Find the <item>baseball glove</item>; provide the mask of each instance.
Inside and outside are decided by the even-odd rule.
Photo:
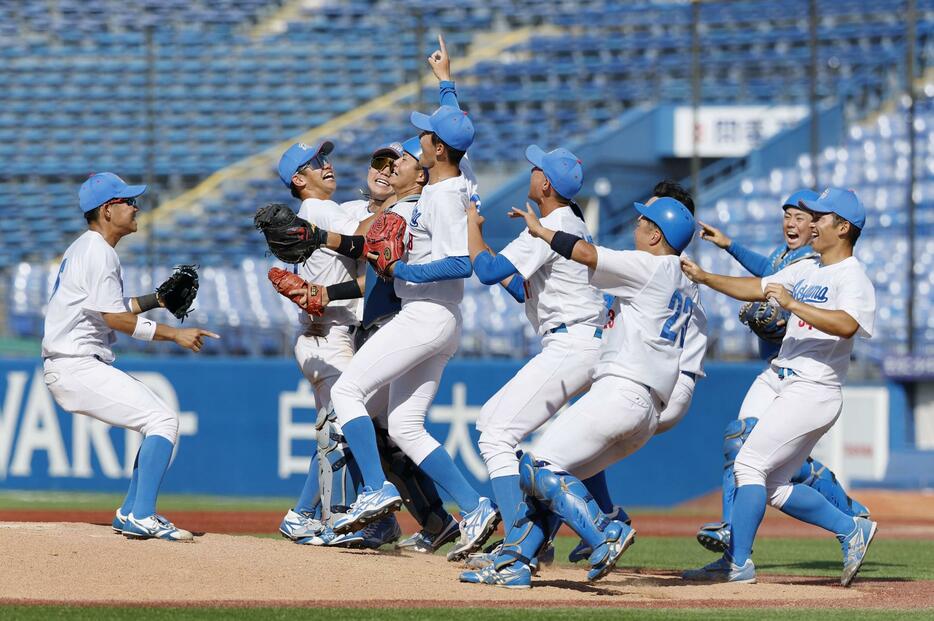
[[[292,301],[311,315],[320,316],[324,314],[324,306],[323,299],[324,287],[308,283],[298,275],[274,266],[268,273],[268,277],[278,292]],[[303,294],[290,295],[290,291],[304,289],[306,293],[304,304],[300,303]]]
[[[286,205],[278,203],[270,203],[258,209],[254,217],[254,226],[264,234],[270,252],[283,262],[294,264],[302,263],[327,240],[327,232],[299,217]]]
[[[372,253],[377,255],[377,259],[370,259],[375,271],[384,279],[392,279],[388,271],[391,265],[403,257],[406,249],[405,244],[406,221],[402,216],[396,213],[387,211],[382,213],[374,219],[365,237],[364,254],[368,255]]]
[[[787,319],[791,314],[769,301],[762,302],[749,302],[743,305],[739,312],[739,320],[750,328],[759,338],[772,343],[781,343],[786,331]]]
[[[174,271],[156,290],[157,297],[164,307],[178,319],[183,320],[190,312],[191,307],[196,297],[199,286],[199,281],[197,273],[197,265],[182,265],[176,267]]]

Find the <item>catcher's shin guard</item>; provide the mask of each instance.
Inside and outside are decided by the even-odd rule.
[[[868,517],[869,511],[864,505],[849,497],[846,491],[831,470],[821,462],[811,457],[808,457],[797,474],[792,479],[792,483],[806,485],[815,489],[842,512],[855,517]]]
[[[525,493],[540,501],[544,506],[556,514],[586,542],[595,549],[605,543],[604,529],[611,522],[600,510],[596,502],[579,479],[567,473],[559,473],[546,468],[544,462],[537,462],[531,454],[526,451],[519,460],[520,486]]]
[[[532,561],[548,543],[552,527],[555,522],[560,526],[560,521],[554,519],[549,520],[549,511],[543,509],[535,499],[527,497],[518,507],[514,524],[508,527],[501,550],[493,560],[494,569],[499,570],[515,562],[531,565]]]
[[[743,419],[730,420],[724,431],[723,451],[725,460],[722,478],[722,520],[726,523],[731,523],[732,510],[736,487],[733,467],[735,459],[743,445],[758,421],[754,416]]]
[[[440,534],[446,526],[449,514],[444,508],[442,500],[435,485],[401,449],[391,441],[386,431],[377,426],[376,430],[377,444],[384,471],[388,480],[396,486],[406,508],[425,531],[432,536]]]
[[[330,525],[335,514],[346,512],[355,499],[362,484],[362,477],[338,425],[333,408],[329,407],[319,411],[316,424],[318,443],[319,477],[321,491],[322,521]]]

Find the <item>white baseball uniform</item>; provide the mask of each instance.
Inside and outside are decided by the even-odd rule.
[[[758,422],[738,454],[734,465],[737,485],[757,484],[766,486],[770,504],[781,508],[792,491],[790,481],[819,440],[838,418],[842,407],[841,387],[845,379],[855,338],[844,338],[824,333],[792,314],[788,319],[787,330],[777,357],[756,379],[744,400],[740,417],[757,417]],[[768,284],[775,283],[786,287],[795,299],[825,310],[843,310],[859,324],[857,335],[871,339],[876,306],[874,289],[862,266],[854,256],[824,267],[816,260],[806,260],[795,263],[770,276],[761,278],[763,291]]]
[[[116,334],[105,322],[102,313],[129,313],[128,300],[124,297],[121,265],[117,253],[98,232],[89,230],[72,243],[65,252],[49,303],[45,321],[42,355],[44,362],[44,379],[52,395],[62,408],[73,413],[87,415],[112,425],[135,430],[146,436],[152,434],[164,437],[174,444],[177,438],[178,414],[172,410],[144,384],[112,366],[115,358],[110,346],[116,341]]]
[[[331,400],[331,389],[354,355],[353,333],[362,315],[362,301],[357,299],[330,301],[321,317],[314,317],[299,309],[298,314],[302,332],[297,339],[294,350],[297,362],[314,389],[318,409],[326,408]],[[365,261],[351,259],[326,248],[320,248],[313,253],[306,262],[298,266],[297,273],[305,280],[325,287],[355,279],[365,266]],[[353,235],[359,223],[360,209],[356,206],[339,205],[332,200],[306,199],[301,204],[298,216],[322,229],[342,234]]]
[[[516,450],[523,439],[546,422],[573,397],[589,387],[592,382],[592,371],[598,359],[606,310],[602,293],[587,282],[587,267],[558,255],[547,243],[525,230],[500,253],[511,262],[525,280],[525,312],[532,326],[542,338],[542,351],[533,358],[483,406],[477,426],[480,433],[479,446],[491,478],[519,474]],[[545,227],[566,232],[592,241],[586,225],[568,206],[553,211],[540,220]]]
[[[677,425],[688,412],[692,400],[697,378],[704,377],[703,361],[708,343],[706,313],[699,297],[694,304],[692,320],[688,325],[680,361],[680,373],[668,403],[660,414],[656,435],[668,431]]]
[[[440,444],[425,431],[424,419],[437,390],[443,369],[458,347],[461,330],[461,316],[459,306],[463,296],[464,284],[462,279],[423,283],[413,283],[396,279],[393,287],[402,301],[402,310],[369,339],[357,353],[333,389],[332,396],[339,423],[344,426],[347,421],[367,415],[363,399],[382,385],[390,383],[388,429],[391,439],[418,465]],[[467,183],[463,175],[424,187],[418,203],[398,203],[390,209],[406,218],[408,238],[406,262],[411,265],[419,265],[453,256],[467,256],[466,210],[468,205]]]
[[[591,284],[617,297],[619,311],[612,325],[608,324],[594,374],[595,381],[589,392],[561,414],[545,432],[533,452],[536,457],[549,463],[553,469],[566,471],[581,479],[589,478],[641,447],[655,433],[660,413],[671,397],[680,373],[680,360],[689,324],[694,320],[694,310],[699,299],[697,287],[682,274],[678,255],[657,256],[641,251],[615,251],[597,246],[597,268],[589,273]]]

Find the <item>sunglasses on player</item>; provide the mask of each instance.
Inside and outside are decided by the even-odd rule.
[[[134,197],[130,197],[128,198],[114,198],[105,202],[101,206],[107,205],[122,204],[120,203],[133,207],[137,206],[137,199]]]
[[[371,159],[370,167],[377,171],[383,171],[388,166],[391,172],[392,171],[396,158],[388,156],[376,156]]]
[[[323,169],[329,162],[328,156],[322,153],[319,153],[296,169],[295,174],[300,173],[309,168],[314,169]]]

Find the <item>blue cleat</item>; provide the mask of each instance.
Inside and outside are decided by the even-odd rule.
[[[373,490],[368,487],[364,487],[347,512],[334,522],[333,529],[337,534],[343,534],[358,530],[372,522],[399,509],[402,504],[402,499],[393,483],[385,482],[379,490]]]
[[[295,543],[302,545],[323,546],[327,546],[331,545],[337,537],[331,528],[324,525],[321,530],[316,534],[306,537],[295,539]]]
[[[479,570],[463,571],[459,578],[461,582],[479,584],[484,584],[513,589],[526,589],[531,587],[531,570],[526,564],[516,562],[497,570],[491,564]]]
[[[112,528],[115,534],[122,534],[127,519],[127,515],[122,514],[119,507],[115,513],[112,523]]]
[[[303,512],[296,512],[294,509],[290,509],[280,524],[279,530],[282,536],[293,541],[315,537],[321,533],[325,526],[321,521],[312,517],[308,514]]]
[[[362,546],[369,549],[378,549],[384,545],[392,544],[400,538],[402,534],[400,525],[394,515],[390,515],[368,525],[358,533],[362,538]]]
[[[591,582],[598,580],[610,573],[624,552],[634,543],[636,531],[622,522],[613,520],[603,531],[607,538],[589,557],[591,567],[587,575],[587,580]]]
[[[568,557],[569,562],[576,563],[587,559],[591,555],[593,551],[591,546],[581,539],[578,544],[573,548]],[[631,527],[631,518],[620,505],[615,505],[613,512],[606,516],[611,520],[615,520],[620,521]]]
[[[706,549],[716,553],[722,554],[726,552],[729,547],[731,535],[731,529],[729,524],[725,522],[713,522],[704,524],[697,533],[696,537],[698,542]]]
[[[190,542],[194,540],[191,532],[176,527],[163,516],[156,514],[140,519],[135,518],[131,512],[127,517],[122,534],[129,539],[161,539],[169,541],[183,541]]]
[[[714,583],[729,583],[752,584],[756,583],[756,576],[755,567],[751,559],[747,559],[743,566],[736,565],[725,555],[717,560],[699,569],[687,570],[682,574],[682,578],[687,581]]]
[[[463,560],[472,552],[478,550],[493,533],[501,518],[494,505],[487,497],[481,497],[479,505],[472,511],[464,514],[460,526],[461,537],[459,543],[447,554],[447,560],[454,562]]]
[[[840,584],[845,587],[849,586],[857,574],[864,560],[865,556],[877,530],[877,523],[865,518],[854,518],[854,529],[848,536],[838,536],[844,557],[844,566]]]
[[[453,517],[449,515],[442,530],[438,533],[433,535],[424,529],[397,543],[395,548],[405,551],[410,551],[427,554],[432,554],[443,546],[455,540],[459,535],[459,524]]]

